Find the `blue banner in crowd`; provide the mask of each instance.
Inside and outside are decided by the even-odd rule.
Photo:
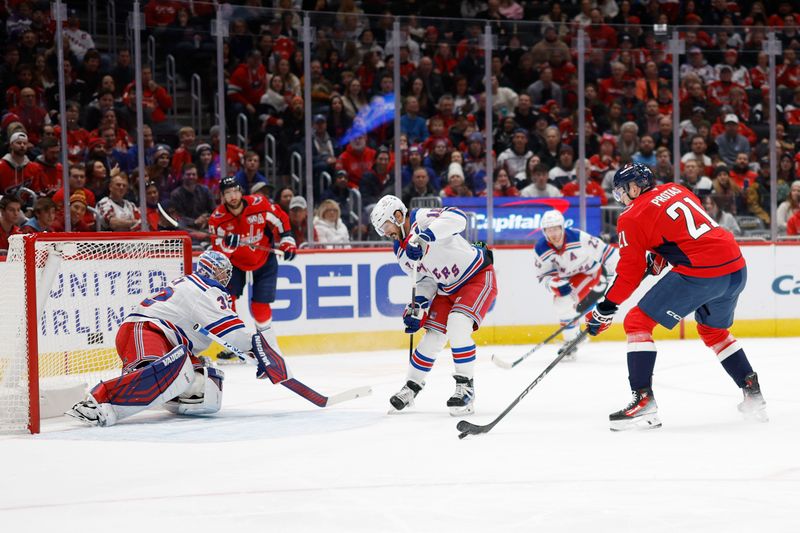
[[[499,243],[506,241],[530,241],[539,237],[541,216],[550,209],[557,209],[563,213],[567,227],[580,227],[579,197],[546,198],[502,197],[494,199],[493,225],[494,229],[494,242]],[[478,240],[486,240],[488,223],[486,213],[486,198],[456,197],[458,198],[443,198],[443,206],[457,207],[474,214]],[[598,236],[603,228],[599,197],[586,197],[587,232]]]

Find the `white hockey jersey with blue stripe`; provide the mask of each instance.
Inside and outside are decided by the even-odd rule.
[[[193,329],[194,324],[199,324],[244,352],[251,351],[251,335],[247,331],[244,324],[233,309],[230,296],[226,289],[219,283],[196,273],[192,273],[173,280],[161,291],[145,299],[125,318],[125,322],[149,322],[159,327],[174,345],[182,344],[195,354],[202,352],[212,343],[208,338]]]
[[[619,254],[616,248],[585,232],[577,229],[564,229],[565,238],[561,249],[557,250],[543,236],[535,246],[535,259],[534,264],[538,281],[549,281],[555,279],[566,280],[578,274],[583,274],[592,277],[605,265],[606,273],[609,277],[614,275],[619,258]]]
[[[417,294],[431,300],[437,294],[450,294],[456,291],[478,272],[488,264],[484,250],[469,243],[460,233],[466,229],[467,215],[457,208],[418,209],[412,216],[412,223],[409,236],[425,232],[427,237],[432,239],[428,244],[422,243],[426,250],[418,266]],[[416,262],[408,258],[405,253],[407,239],[402,243],[395,241],[394,250],[400,265],[404,272],[413,277],[413,270]]]

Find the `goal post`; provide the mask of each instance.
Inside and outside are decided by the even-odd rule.
[[[0,432],[26,431],[39,433],[40,419],[60,415],[99,381],[118,375],[121,367],[115,346],[116,333],[123,319],[141,300],[165,286],[171,280],[191,271],[191,239],[183,232],[125,233],[46,233],[10,236],[6,264],[0,264],[0,293],[3,303],[0,313]]]

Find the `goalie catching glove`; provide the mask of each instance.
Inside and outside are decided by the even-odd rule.
[[[428,309],[430,303],[428,299],[423,296],[417,296],[414,303],[407,305],[403,314],[403,320],[406,327],[405,329],[405,333],[412,334],[418,331],[424,324],[427,318],[426,310]]]
[[[256,359],[257,365],[257,369],[256,378],[261,379],[267,378],[275,385],[292,378],[292,374],[281,355],[269,345],[263,335],[259,332],[252,336],[252,356]]]

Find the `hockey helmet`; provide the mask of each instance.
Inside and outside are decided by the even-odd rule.
[[[389,222],[402,227],[402,222],[398,222],[395,215],[397,211],[401,212],[404,220],[408,211],[406,207],[400,199],[392,195],[386,195],[379,200],[374,207],[370,216],[370,220],[377,233],[382,237],[386,236],[384,226]]]
[[[628,194],[630,183],[634,183],[643,191],[653,187],[655,184],[655,178],[653,173],[650,168],[643,164],[637,163],[631,165],[627,165],[619,169],[615,174],[613,180],[613,194],[616,201],[621,202],[623,194]]]
[[[203,276],[218,281],[222,286],[227,286],[230,280],[232,273],[232,265],[229,259],[223,254],[217,251],[211,250],[207,250],[198,257],[197,265],[195,272]]]
[[[565,220],[561,212],[555,209],[545,212],[541,219],[540,226],[542,230],[552,227],[565,227]]]
[[[227,176],[221,180],[219,184],[219,191],[222,196],[226,190],[232,188],[236,188],[242,190],[241,186],[239,182],[235,176]]]

